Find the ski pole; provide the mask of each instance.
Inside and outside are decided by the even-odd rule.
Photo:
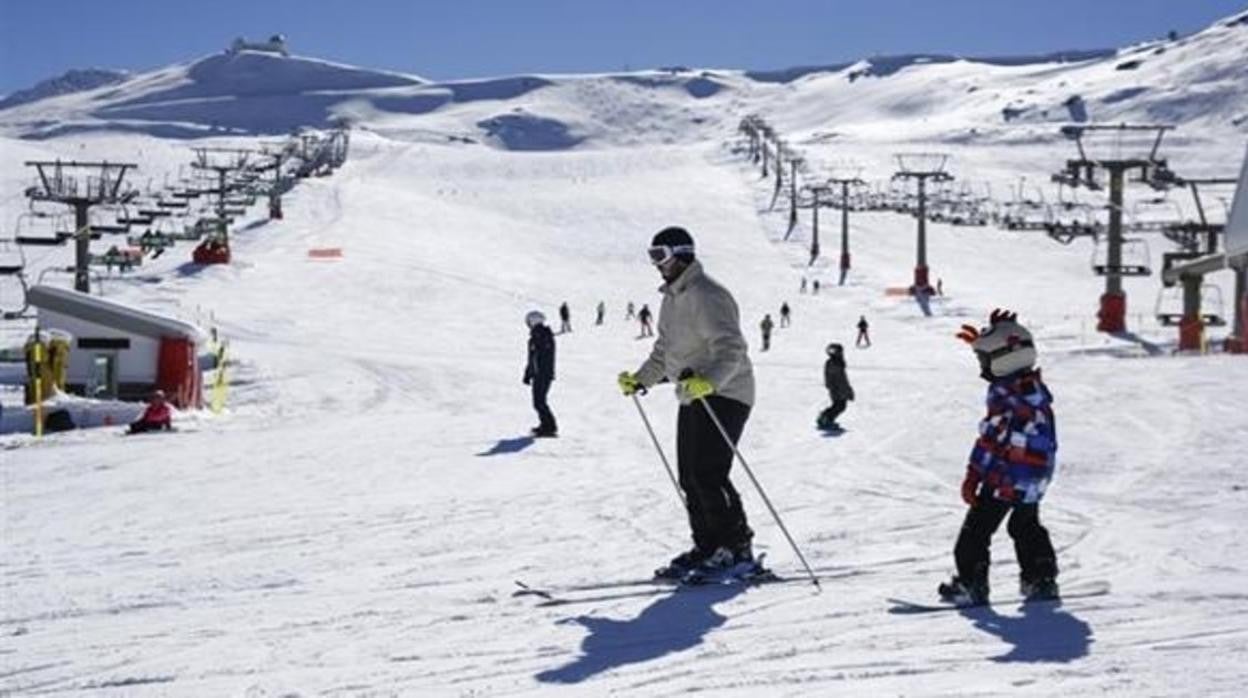
[[[742,465],[775,520],[807,572],[816,588],[821,589],[818,578],[809,565],[792,537],[783,523],[778,513],[774,507],[740,451],[732,441],[711,405],[703,397],[698,399],[730,448]]]
[[[633,401],[654,445],[681,502],[682,508],[686,508],[686,504],[684,495],[659,442],[653,430],[645,412],[635,392],[632,396]]]

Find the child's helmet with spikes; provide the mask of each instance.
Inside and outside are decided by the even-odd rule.
[[[980,363],[982,377],[990,381],[1011,375],[1019,371],[1034,368],[1037,356],[1031,333],[1017,321],[1017,313],[996,309],[990,314],[990,325],[980,330],[965,324],[956,336],[971,345]]]

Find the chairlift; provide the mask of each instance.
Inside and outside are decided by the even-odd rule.
[[[1183,209],[1178,202],[1165,197],[1138,200],[1134,205],[1129,216],[1131,228],[1135,230],[1162,230],[1171,225],[1185,221]]]
[[[1141,239],[1135,238],[1124,239],[1121,244],[1121,258],[1119,266],[1111,267],[1108,260],[1109,242],[1098,238],[1095,243],[1092,260],[1092,269],[1095,274],[1102,276],[1114,275],[1128,277],[1150,276],[1151,272],[1151,258],[1147,242]]]
[[[20,214],[15,225],[14,240],[18,245],[29,246],[56,246],[63,245],[73,234],[61,235],[58,229],[60,225],[60,220],[65,218],[67,214],[51,215],[41,212]]]
[[[25,317],[29,306],[27,297],[28,287],[25,275],[26,258],[22,247],[14,240],[0,240],[0,318],[7,320]]]
[[[67,266],[52,266],[46,267],[41,270],[37,279],[37,285],[45,285],[48,275],[62,275],[70,277],[72,279],[76,278],[77,270],[75,266],[71,265]],[[99,295],[104,295],[104,277],[96,271],[88,270],[88,275],[91,282],[91,289]]]
[[[1155,317],[1160,325],[1170,327],[1179,326],[1184,318],[1184,289],[1179,285],[1162,286],[1159,291],[1155,306]],[[1222,289],[1214,284],[1202,284],[1200,288],[1201,299],[1200,316],[1201,322],[1206,326],[1219,327],[1227,325]]]
[[[1182,320],[1184,315],[1183,290],[1180,286],[1170,285],[1160,288],[1155,304],[1155,317],[1160,325],[1168,327],[1178,326]]]
[[[96,266],[104,266],[111,273],[113,267],[117,267],[120,272],[125,273],[135,267],[141,266],[143,255],[143,250],[129,247],[123,248],[113,244],[104,254],[92,254],[89,258],[89,264]]]

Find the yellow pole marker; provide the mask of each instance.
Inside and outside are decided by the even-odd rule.
[[[43,392],[42,388],[43,380],[43,363],[44,359],[42,342],[36,340],[33,346],[34,379],[35,423],[34,433],[37,438],[41,438],[43,434]]]

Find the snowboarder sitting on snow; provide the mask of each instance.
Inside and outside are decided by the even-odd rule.
[[[547,396],[552,383],[555,378],[555,343],[552,331],[545,324],[545,316],[539,311],[533,310],[526,315],[525,321],[530,330],[530,337],[528,343],[528,357],[523,379],[524,385],[531,385],[533,406],[539,417],[539,424],[530,431],[534,437],[553,437],[557,435],[557,426],[555,418],[547,403]]]
[[[746,343],[741,331],[738,306],[728,290],[707,275],[695,257],[694,241],[684,228],[668,227],[656,234],[649,249],[650,259],[665,281],[659,314],[658,335],[650,356],[635,373],[622,372],[617,382],[626,397],[666,380],[677,381],[677,395],[681,403],[677,419],[677,462],[680,487],[684,494],[694,547],[655,572],[657,577],[677,579],[757,568],[751,549],[752,534],[738,493],[729,478],[734,456],[733,448],[744,430],[754,399],[755,383]],[[712,410],[730,439],[725,439],[710,415]]]
[[[845,360],[842,345],[837,343],[830,343],[826,349],[828,357],[825,363],[824,370],[825,386],[828,391],[832,404],[819,415],[818,426],[823,429],[830,430],[840,430],[836,420],[846,409],[848,401],[852,401],[856,397],[847,377]]]
[[[989,598],[990,539],[1006,516],[1011,516],[1007,529],[1013,541],[1020,570],[1020,593],[1027,599],[1057,598],[1059,591],[1056,579],[1058,572],[1055,553],[1048,532],[1039,521],[1039,504],[1054,472],[1057,441],[1051,394],[1035,366],[1037,355],[1030,332],[1017,322],[1015,313],[994,309],[989,326],[980,330],[964,324],[958,337],[971,345],[979,361],[982,376],[988,383],[986,416],[979,424],[979,434],[971,453],[960,493],[969,507],[955,547],[957,575],[938,589],[942,597],[960,604],[984,604]]]
[[[171,411],[166,399],[163,390],[155,390],[142,416],[136,421],[130,424],[128,433],[133,434],[162,430],[172,430]]]

